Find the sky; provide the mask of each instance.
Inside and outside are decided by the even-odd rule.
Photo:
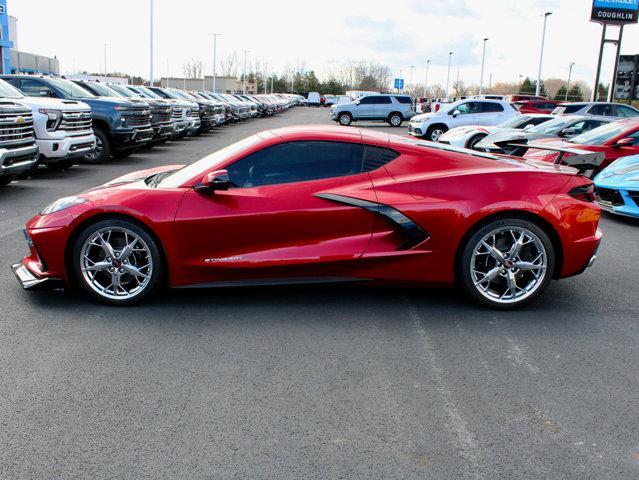
[[[237,51],[241,58],[245,49],[250,60],[268,63],[270,70],[280,73],[288,66],[304,65],[322,77],[336,71],[340,63],[351,59],[373,61],[389,65],[398,77],[400,71],[409,84],[413,65],[413,84],[424,82],[427,58],[431,60],[428,83],[446,84],[448,52],[453,52],[451,77],[460,79],[469,84],[479,84],[483,38],[487,37],[485,85],[491,81],[517,81],[520,75],[537,78],[544,12],[552,11],[548,24],[542,78],[567,78],[570,61],[574,62],[573,79],[593,83],[602,26],[589,22],[592,0],[324,0],[320,2],[284,0],[265,1],[246,0],[242,2],[209,0],[155,0],[155,76],[183,76],[183,64],[190,58],[203,61],[205,74],[212,73],[213,40],[210,33],[218,32],[218,60]],[[149,67],[149,0],[8,0],[8,14],[18,17],[18,40],[20,50],[59,58],[63,73],[75,70],[103,71],[105,43],[108,69],[148,77]],[[625,27],[622,54],[639,54],[639,24]],[[607,83],[611,75],[614,47],[607,46],[602,79]]]

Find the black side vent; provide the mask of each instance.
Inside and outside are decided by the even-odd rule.
[[[372,171],[383,166],[398,157],[399,153],[393,150],[387,148],[365,145],[363,167],[363,171],[366,172]]]

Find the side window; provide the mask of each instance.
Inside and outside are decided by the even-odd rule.
[[[638,116],[639,114],[636,110],[627,106],[621,105],[616,105],[615,108],[617,111],[617,116],[629,118]]]
[[[458,110],[463,114],[472,114],[481,113],[481,103],[479,102],[468,102],[461,104],[455,109]],[[454,112],[450,112],[451,114]]]
[[[362,105],[372,104],[376,103],[375,101],[375,97],[363,97],[360,101],[359,103]]]
[[[614,116],[614,114],[612,106],[608,104],[599,104],[593,106],[589,109],[588,113],[595,115],[612,116]]]
[[[411,97],[397,96],[395,98],[399,103],[404,104],[412,104]],[[426,99],[421,99],[420,97],[419,102],[422,102]]]
[[[20,88],[26,96],[30,96],[37,97],[43,96],[56,97],[54,93],[49,87],[42,83],[36,80],[30,79],[20,79]]]
[[[501,104],[489,102],[483,102],[482,105],[482,112],[485,113],[494,113],[503,112],[504,110],[503,106]]]
[[[376,97],[371,97],[374,99],[373,103],[378,104],[391,104],[392,102],[391,98],[388,96],[378,96]]]
[[[633,133],[626,136],[625,138],[629,138],[633,139],[632,147],[633,146],[639,146],[639,130]]]
[[[357,174],[363,172],[363,156],[364,148],[362,144],[353,143],[322,141],[296,141],[274,145],[255,152],[237,161],[228,167],[229,179],[234,187],[241,188],[306,181]]]
[[[588,122],[582,121],[576,123],[569,127],[567,128],[572,128],[574,131],[574,135],[578,135],[588,130],[589,129],[585,128],[585,127]]]
[[[538,125],[550,120],[549,118],[543,117],[533,117],[526,123],[529,124],[534,125]]]

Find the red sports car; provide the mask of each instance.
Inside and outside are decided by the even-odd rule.
[[[593,201],[592,182],[570,167],[486,154],[361,129],[303,125],[264,132],[224,148],[188,166],[167,166],[134,173],[82,193],[55,201],[28,222],[25,234],[31,253],[12,268],[25,289],[59,283],[80,287],[98,300],[111,304],[131,304],[166,286],[179,287],[336,282],[374,282],[450,286],[457,283],[475,300],[498,309],[519,306],[540,295],[552,279],[580,274],[593,260],[602,235],[598,229],[600,209]]]
[[[525,101],[514,102],[519,112],[523,114],[537,114],[550,113],[562,102],[551,100],[523,100]]]
[[[605,157],[601,165],[597,170],[603,169],[619,158],[639,154],[639,118],[632,118],[606,124],[591,130],[567,140],[561,138],[537,140],[531,144],[539,148],[531,148],[525,153],[524,158],[550,162],[554,162],[559,154],[551,149],[555,148],[559,149],[566,148],[577,151],[602,152]],[[545,151],[544,146],[550,149]]]

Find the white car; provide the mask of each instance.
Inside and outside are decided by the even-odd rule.
[[[310,106],[314,106],[319,107],[320,105],[320,94],[317,92],[311,92],[308,94],[307,101],[307,105]]]
[[[452,129],[446,132],[439,137],[438,142],[451,145],[456,147],[474,149],[475,145],[489,134],[506,131],[520,130],[546,122],[556,117],[549,114],[523,114],[514,117],[496,126],[482,126],[478,125],[458,127]]]
[[[442,105],[439,111],[417,115],[411,118],[409,125],[409,134],[419,137],[423,137],[431,141],[437,141],[439,137],[449,130],[457,127],[473,125],[484,126],[494,126],[520,114],[509,102],[496,100],[462,100],[457,102]]]
[[[324,106],[328,107],[332,105],[337,103],[336,95],[328,94],[324,96],[325,98]]]

